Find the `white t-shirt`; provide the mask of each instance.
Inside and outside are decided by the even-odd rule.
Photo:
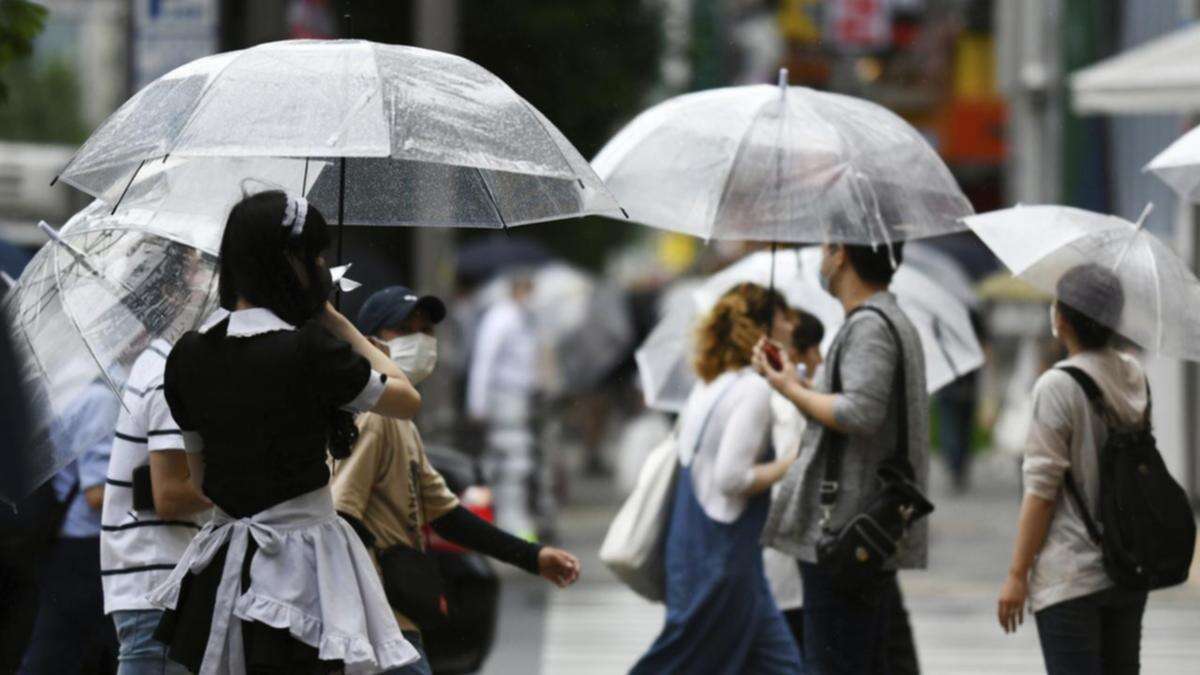
[[[467,401],[469,414],[480,419],[490,419],[509,411],[499,409],[504,407],[498,399],[506,397],[526,400],[535,389],[538,381],[538,343],[532,316],[514,300],[506,299],[489,309],[482,320],[476,336],[468,381]]]
[[[690,467],[696,497],[707,515],[718,522],[731,523],[743,512],[748,501],[744,494],[753,480],[753,467],[763,460],[771,423],[770,399],[771,389],[767,382],[747,368],[724,373],[709,383],[699,382],[693,389],[681,417],[679,443],[680,464]],[[711,408],[711,415],[705,431],[704,425]]]
[[[104,595],[104,610],[106,614],[116,611],[154,609],[146,599],[147,594],[164,580],[179,560],[207,514],[169,521],[158,518],[153,510],[133,511],[133,471],[149,464],[149,452],[183,450],[183,438],[171,415],[163,393],[163,375],[170,344],[156,339],[138,358],[132,369],[123,394],[123,407],[118,418],[105,489],[100,540],[101,577]]]
[[[1078,508],[1064,488],[1064,475],[1069,468],[1093,518],[1098,514],[1099,471],[1098,464],[1099,451],[1107,439],[1107,427],[1078,383],[1068,374],[1056,368],[1063,366],[1076,366],[1093,378],[1103,394],[1105,404],[1123,423],[1132,424],[1141,419],[1147,404],[1146,378],[1136,359],[1113,350],[1103,350],[1083,353],[1059,363],[1040,377],[1034,389],[1034,410],[1023,462],[1024,485],[1026,492],[1057,503],[1045,541],[1034,563],[1029,580],[1030,605],[1035,612],[1055,604],[1103,590],[1114,585],[1104,570],[1101,548],[1090,537]]]
[[[773,597],[779,609],[785,611],[802,607],[803,601],[802,585],[797,558],[772,548],[764,548],[764,571]],[[776,392],[772,392],[770,402],[772,417],[772,440],[777,458],[782,459],[794,456],[798,453],[802,436],[807,425],[807,420],[790,400]],[[773,495],[777,490],[776,485],[772,490]]]

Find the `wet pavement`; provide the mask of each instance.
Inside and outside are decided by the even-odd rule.
[[[974,489],[965,495],[951,495],[944,473],[934,470],[933,493],[938,510],[931,518],[931,569],[900,574],[912,619],[923,671],[930,674],[989,673],[1044,673],[1034,625],[1029,617],[1016,635],[1004,636],[995,619],[996,596],[1010,560],[1020,494],[1015,458],[986,454],[975,466]],[[564,544],[582,558],[585,572],[579,584],[563,593],[519,573],[507,574],[497,646],[484,672],[490,675],[580,675],[625,673],[662,627],[662,607],[642,600],[613,578],[597,559],[597,550],[619,499],[606,484],[584,482],[577,487],[575,504],[565,512],[563,522]],[[1200,567],[1187,585],[1151,594],[1144,625],[1141,672],[1153,675],[1197,672],[1200,649]]]

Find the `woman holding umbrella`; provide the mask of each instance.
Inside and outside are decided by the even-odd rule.
[[[771,426],[770,386],[749,369],[754,346],[764,334],[763,325],[771,325],[770,336],[779,342],[788,342],[793,326],[783,296],[752,283],[742,283],[725,293],[699,327],[695,368],[701,381],[693,390],[679,421],[679,465],[665,546],[667,617],[663,632],[631,671],[634,675],[666,673],[798,673],[803,669],[798,649],[766,583],[759,539],[769,508],[771,486],[783,477],[793,459],[774,460],[768,437]]]
[[[333,511],[326,456],[346,457],[356,438],[350,411],[370,411],[406,420],[418,412],[421,398],[400,370],[327,303],[331,278],[320,253],[330,241],[324,217],[302,199],[273,190],[245,198],[230,211],[221,247],[220,301],[224,311],[178,341],[165,366],[165,394],[188,451],[203,457],[202,490],[216,505],[214,519],[198,535],[168,579],[151,594],[151,602],[167,610],[156,636],[170,647],[170,656],[194,672],[315,673],[347,669],[389,669],[414,661],[418,653],[401,635],[369,556],[351,527]]]

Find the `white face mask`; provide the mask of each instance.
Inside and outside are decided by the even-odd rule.
[[[387,342],[391,359],[411,381],[415,385],[426,379],[434,370],[437,360],[437,340],[432,336],[422,333],[416,333],[409,335],[395,338]]]

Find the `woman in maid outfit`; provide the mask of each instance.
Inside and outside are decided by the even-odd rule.
[[[165,366],[165,399],[184,436],[185,450],[202,455],[203,472],[193,477],[216,506],[214,520],[201,530],[167,580],[150,594],[151,603],[167,610],[155,636],[169,646],[169,656],[196,673],[369,673],[405,665],[419,656],[397,625],[371,558],[350,526],[334,512],[325,453],[344,459],[356,440],[352,412],[370,411],[398,419],[411,419],[420,409],[420,396],[396,365],[329,304],[330,273],[320,253],[330,243],[325,218],[303,199],[274,190],[247,197],[231,209],[221,247],[219,294],[223,310],[177,342]]]

